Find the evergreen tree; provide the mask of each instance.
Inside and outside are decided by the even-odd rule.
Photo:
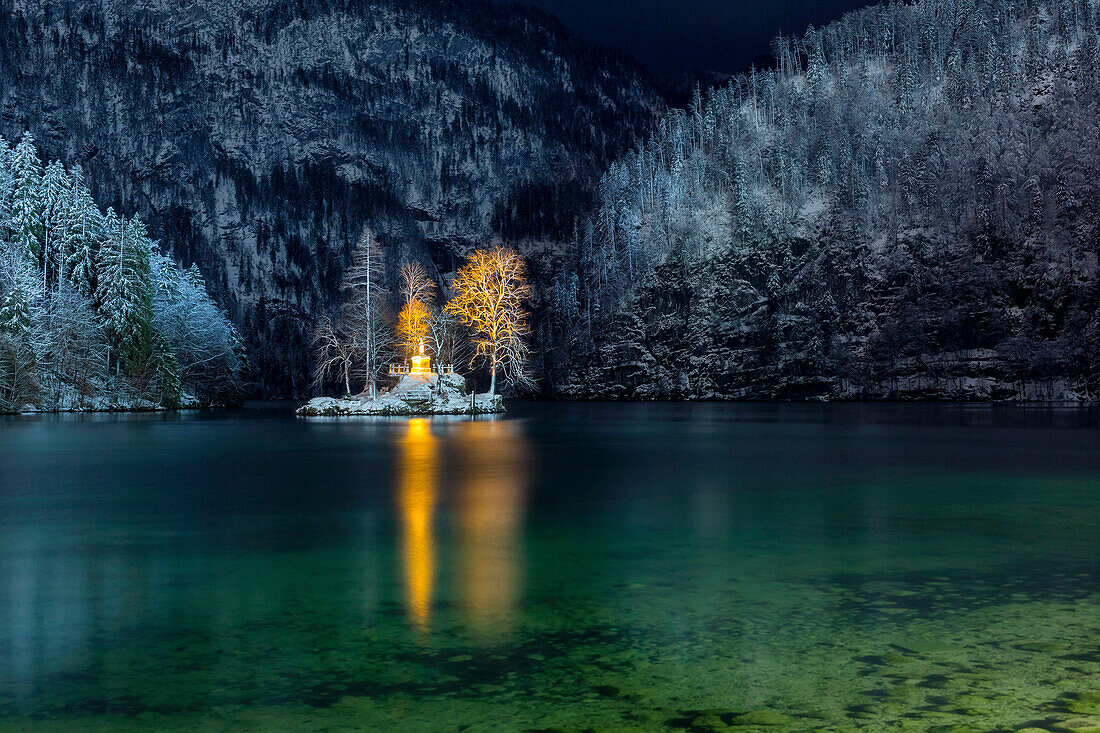
[[[29,338],[31,326],[31,312],[26,293],[21,289],[16,288],[10,291],[0,304],[0,329],[21,342],[25,342]]]
[[[34,146],[34,137],[28,132],[23,135],[15,149],[12,161],[12,170],[15,184],[12,204],[11,225],[14,240],[19,250],[37,262],[43,250],[41,242],[43,227],[42,165]]]
[[[128,369],[138,369],[144,364],[151,341],[150,324],[152,316],[152,305],[149,278],[149,243],[143,224],[138,220],[120,219],[110,208],[105,218],[104,240],[100,249],[97,298],[101,315],[120,364]]]
[[[65,230],[61,244],[61,253],[64,275],[84,297],[92,297],[96,290],[98,266],[97,253],[104,234],[104,219],[83,183],[81,173],[78,168],[73,174],[74,182],[70,193],[65,220]]]
[[[104,388],[103,353],[113,354],[117,373],[125,369],[127,379],[116,379],[113,387],[126,392],[132,386],[143,396],[171,406],[180,404],[187,389],[209,403],[229,403],[239,398],[245,357],[239,333],[212,301],[196,268],[183,272],[157,250],[139,219],[121,219],[110,209],[105,217],[93,202],[79,167],[70,172],[54,160],[42,172],[29,135],[14,150],[0,144],[0,211],[11,214],[0,223],[0,387],[0,407],[11,409],[32,402],[45,409],[60,407],[65,383],[87,397]]]
[[[42,223],[42,248],[39,266],[43,279],[43,288],[48,287],[51,278],[55,278],[62,262],[68,231],[67,219],[69,215],[68,206],[72,196],[72,181],[59,161],[53,160],[46,166],[41,185]]]

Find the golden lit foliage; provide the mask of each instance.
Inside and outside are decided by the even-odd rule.
[[[498,366],[507,378],[516,383],[529,384],[531,380],[526,369],[529,350],[524,338],[530,331],[524,304],[530,294],[523,260],[516,251],[499,246],[474,252],[464,266],[458,270],[452,285],[456,295],[445,307],[474,331],[475,357],[483,357],[488,361],[492,379],[490,391],[494,393]]]
[[[402,347],[410,358],[417,353],[421,339],[428,339],[432,318],[431,303],[436,293],[436,285],[419,262],[409,262],[401,268],[401,293],[405,300],[405,304],[398,317],[397,332]]]
[[[457,460],[453,472],[455,479],[455,522],[458,544],[456,556],[457,603],[468,615],[469,628],[485,641],[504,638],[509,634],[519,615],[523,578],[522,526],[529,473],[527,444],[522,431],[512,421],[467,421],[459,424],[453,438]]]
[[[420,340],[428,338],[432,314],[428,307],[422,301],[413,299],[407,302],[398,317],[397,332],[402,347],[410,358],[417,353]]]

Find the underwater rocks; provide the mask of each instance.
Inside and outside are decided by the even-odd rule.
[[[1081,692],[1079,693],[1069,693],[1065,695],[1059,701],[1060,707],[1068,712],[1084,715],[1100,714],[1100,692]]]
[[[1092,718],[1078,718],[1055,724],[1054,729],[1058,731],[1070,731],[1073,733],[1100,733],[1100,717],[1094,717]]]
[[[745,731],[789,725],[797,721],[794,717],[768,708],[741,713],[733,711],[715,710],[697,711],[696,715],[689,720],[692,728],[710,731]]]

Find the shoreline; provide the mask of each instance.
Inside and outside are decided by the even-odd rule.
[[[246,400],[239,405],[187,405],[178,407],[148,406],[67,407],[63,408],[6,411],[0,410],[0,417],[61,415],[153,414],[248,409],[248,403],[261,404],[285,402],[295,405],[287,410],[300,417],[365,416],[407,416],[506,414],[502,395],[495,395],[499,407],[469,410],[468,403],[465,410],[423,410],[394,408],[378,411],[358,409],[365,401],[355,397],[349,398],[322,397],[318,398],[269,398]],[[532,395],[514,399],[543,404],[575,404],[702,405],[706,404],[719,405],[854,406],[899,405],[935,407],[991,407],[1089,409],[1100,406],[1100,400],[1022,400],[880,399],[759,399],[714,397],[702,398],[678,398],[561,397],[542,395]],[[334,411],[310,413],[302,409],[319,400],[335,403]]]
[[[325,397],[313,398],[293,412],[298,417],[345,417],[368,416],[428,417],[437,416],[472,416],[488,414],[502,415],[506,412],[501,395],[477,395],[476,400],[436,400],[420,403],[392,397],[382,396],[373,399],[354,397],[341,398]]]

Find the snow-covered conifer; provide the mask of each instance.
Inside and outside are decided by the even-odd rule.
[[[14,188],[11,217],[13,238],[19,250],[27,256],[36,260],[40,257],[42,250],[41,242],[43,225],[42,165],[35,148],[33,136],[27,131],[16,146],[12,160],[12,171],[14,179]]]

